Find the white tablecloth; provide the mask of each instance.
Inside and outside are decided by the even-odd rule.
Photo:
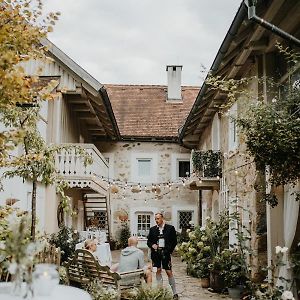
[[[102,244],[98,244],[97,247],[95,254],[95,255],[98,259],[100,264],[106,266],[104,265],[111,267],[112,263],[112,257],[109,243],[104,243]],[[84,242],[80,243],[78,243],[75,248],[78,249],[83,249],[84,247]]]
[[[82,240],[89,239],[93,239],[93,238],[97,239],[100,243],[104,243],[107,242],[107,236],[105,231],[98,230],[94,231],[89,230],[85,231],[79,231],[79,235],[81,239]]]
[[[61,285],[57,285],[54,289],[51,295],[49,296],[39,296],[37,295],[32,298],[32,300],[91,300],[91,298],[89,294],[81,289],[76,288],[68,286]],[[23,300],[23,298],[10,295],[11,283],[0,282],[0,299],[3,300]]]

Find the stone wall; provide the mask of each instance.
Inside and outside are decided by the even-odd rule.
[[[97,146],[103,155],[109,159],[110,178],[117,180],[113,188],[111,188],[109,193],[111,208],[112,235],[116,237],[121,224],[119,216],[126,212],[128,215],[130,227],[132,233],[136,233],[136,213],[151,213],[152,224],[154,224],[154,213],[162,210],[168,223],[173,224],[176,229],[178,222],[178,211],[183,210],[193,210],[195,223],[198,223],[198,191],[191,191],[182,184],[172,186],[171,189],[167,186],[160,185],[156,192],[152,187],[152,183],[156,184],[164,182],[175,181],[176,177],[176,163],[178,159],[190,159],[190,151],[174,143],[146,142],[119,142],[115,143],[99,143]],[[153,182],[144,183],[140,182],[142,190],[140,193],[137,184],[139,183],[134,165],[135,159],[139,155],[153,158],[155,173],[153,176]],[[128,181],[128,188],[123,186]],[[135,188],[129,186],[134,182]]]

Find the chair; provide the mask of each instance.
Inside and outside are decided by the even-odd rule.
[[[35,257],[36,261],[36,263],[44,263],[55,264],[58,266],[60,266],[61,256],[61,252],[59,247],[57,248],[56,249],[55,245],[50,245],[50,244],[46,246],[43,251],[39,252]]]
[[[81,249],[77,249],[75,252],[73,257],[68,260],[65,264],[69,281],[71,285],[79,286],[83,287],[96,279],[100,280],[104,287],[111,287],[116,289],[122,293],[123,292],[134,287],[139,287],[142,283],[142,278],[144,273],[143,269],[140,269],[132,271],[119,273],[111,272],[110,268],[106,266],[101,266],[95,258],[92,253],[87,250]]]

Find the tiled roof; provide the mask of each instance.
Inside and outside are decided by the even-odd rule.
[[[138,137],[143,138],[152,137],[156,138],[173,139],[178,136],[178,129],[184,123],[188,113],[190,111],[193,104],[199,91],[199,87],[182,86],[182,92],[183,100],[179,102],[175,100],[166,101],[167,95],[167,87],[158,85],[111,85],[107,84],[105,87],[109,96],[119,129],[122,137]]]

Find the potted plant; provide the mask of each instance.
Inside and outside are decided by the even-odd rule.
[[[243,289],[244,284],[246,283],[247,279],[246,263],[242,254],[239,250],[235,249],[234,250],[226,249],[221,252],[220,258],[221,274],[224,280],[224,284],[227,288],[230,296],[233,299],[240,299],[240,295]]]

